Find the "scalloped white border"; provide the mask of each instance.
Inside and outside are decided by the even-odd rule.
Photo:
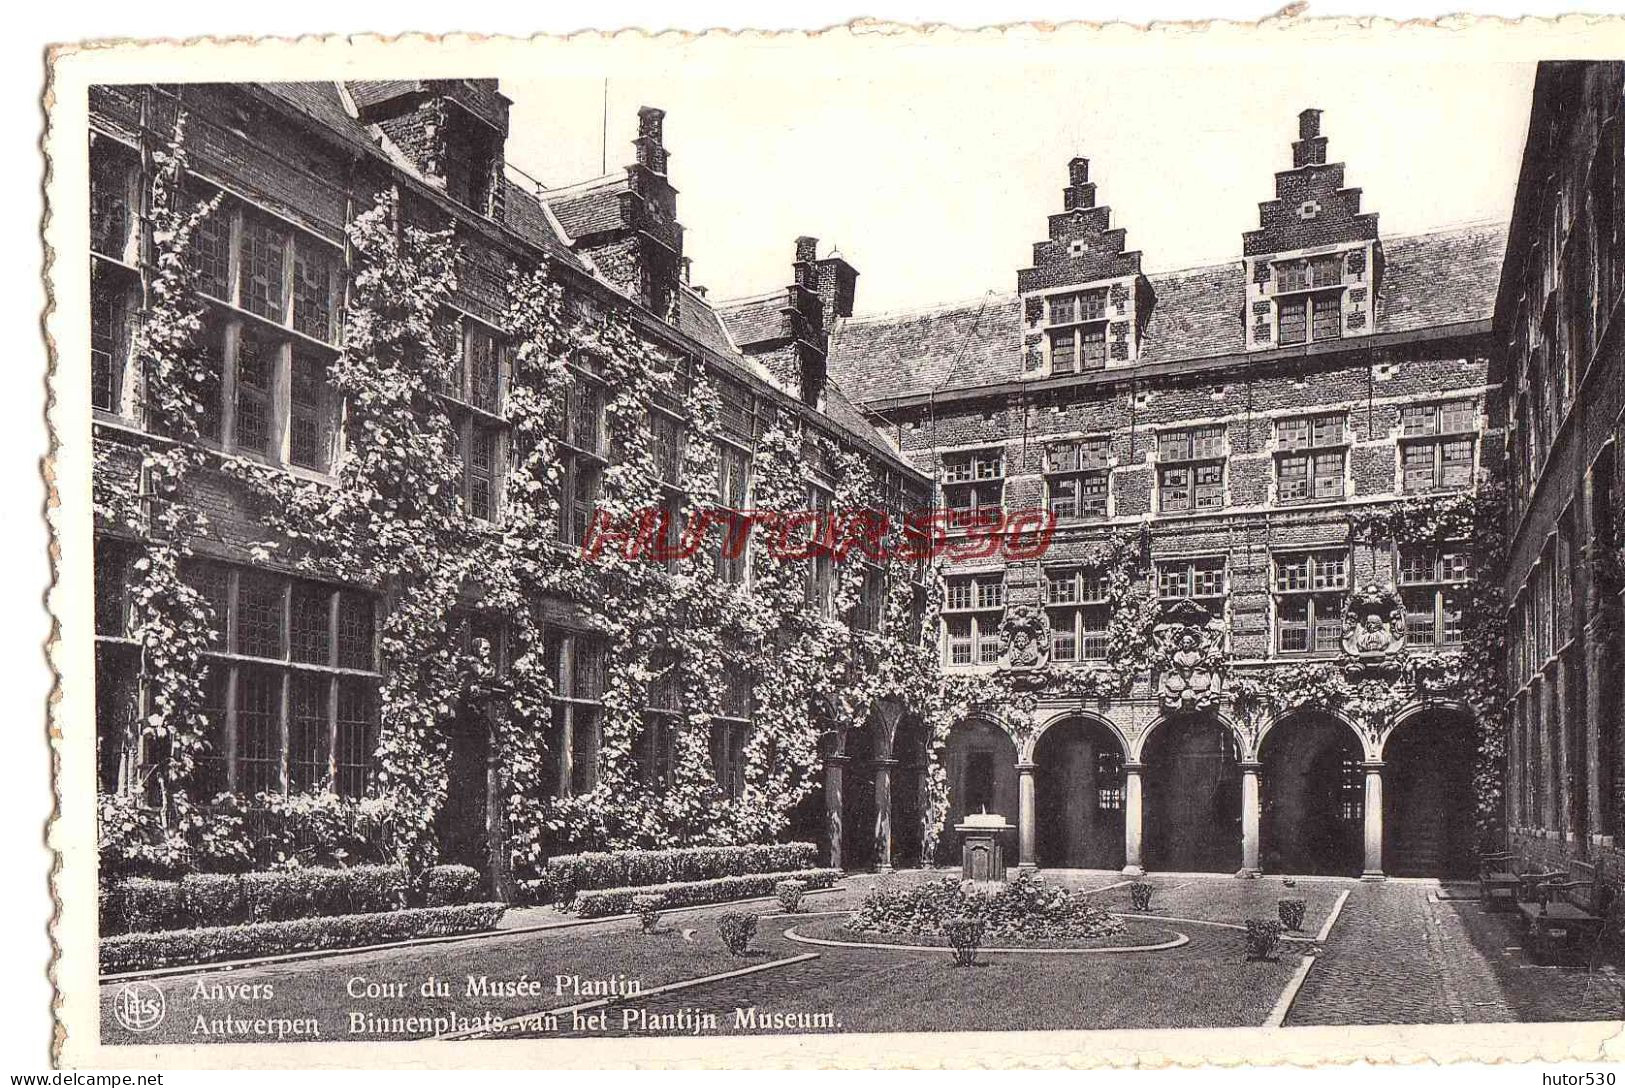
[[[972,30],[862,20],[816,32],[583,32],[525,39],[464,34],[90,42],[51,48],[44,96],[46,337],[52,363],[47,411],[52,451],[44,466],[53,579],[48,601],[54,624],[48,655],[55,677],[48,723],[57,805],[46,837],[57,858],[52,871],[56,1062],[66,1068],[319,1068],[750,1067],[869,1068],[1179,1066],[1266,1064],[1505,1062],[1616,1059],[1625,1054],[1619,1023],[1409,1026],[1171,1031],[802,1036],[469,1042],[441,1046],[338,1043],[103,1048],[98,1033],[93,737],[89,405],[81,368],[86,357],[86,276],[66,274],[86,251],[86,90],[90,83],[431,77],[595,63],[605,56],[671,60],[673,51],[715,76],[752,48],[815,50],[821,63],[868,64],[896,47],[948,50],[1062,48],[1112,50],[1115,60],[1140,52],[1162,63],[1209,60],[1218,53],[1264,63],[1284,49],[1354,55],[1377,50],[1387,59],[1439,65],[1456,58],[1520,60],[1625,56],[1625,19],[1591,16],[1514,20],[1460,16],[1414,21],[1300,18],[1299,3],[1259,22],[1014,24]]]

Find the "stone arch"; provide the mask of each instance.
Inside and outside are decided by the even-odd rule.
[[[1128,745],[1120,732],[1101,716],[1085,712],[1068,712],[1051,719],[1031,738],[1023,760],[1032,764],[1036,863],[1043,868],[1120,869],[1125,865],[1126,764]]]
[[[929,808],[929,769],[932,752],[932,731],[929,721],[919,714],[904,712],[896,722],[889,750],[894,761],[891,771],[891,829],[893,837],[892,864],[897,867],[914,867],[928,865],[931,859],[924,856],[925,818]]]
[[[1225,716],[1209,712],[1162,715],[1140,739],[1137,752],[1144,786],[1143,825],[1143,861],[1146,868],[1167,871],[1237,872],[1242,863],[1242,754],[1247,751],[1245,739]]]
[[[1178,722],[1196,718],[1213,720],[1229,733],[1236,746],[1238,759],[1249,759],[1254,747],[1250,746],[1247,732],[1229,716],[1215,710],[1197,712],[1161,713],[1130,743],[1125,743],[1125,751],[1132,762],[1143,762],[1148,743],[1169,721]]]
[[[1021,762],[1033,762],[1038,743],[1051,728],[1072,720],[1083,719],[1095,724],[1109,733],[1116,739],[1126,759],[1131,751],[1132,745],[1123,730],[1107,716],[1093,711],[1074,708],[1054,712],[1018,745]]]
[[[1346,728],[1359,746],[1364,758],[1373,761],[1380,758],[1380,747],[1376,739],[1338,711],[1311,704],[1306,704],[1286,709],[1274,714],[1261,725],[1253,742],[1252,751],[1254,758],[1261,758],[1266,738],[1281,724],[1295,718],[1307,715],[1320,716],[1338,723]]]
[[[1317,707],[1303,706],[1273,718],[1261,732],[1256,752],[1260,766],[1259,860],[1263,872],[1355,876],[1363,871],[1365,764],[1370,758],[1365,736],[1342,717]]]
[[[1474,776],[1477,748],[1473,713],[1463,704],[1448,699],[1411,703],[1397,713],[1382,737],[1383,870],[1393,876],[1465,877],[1473,874],[1477,850],[1476,803]]]

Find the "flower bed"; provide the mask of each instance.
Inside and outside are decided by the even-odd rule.
[[[808,888],[829,888],[842,873],[834,869],[804,869],[795,871],[724,877],[710,880],[584,891],[577,894],[567,909],[583,917],[599,917],[633,912],[636,895],[657,894],[664,896],[664,909],[772,895],[780,881],[792,879],[804,881]]]
[[[984,934],[981,947],[985,950],[1003,947],[1069,949],[1110,949],[1162,944],[1178,938],[1179,933],[1166,924],[1136,922],[1120,931],[1093,937],[1046,937],[1016,941],[1002,938],[996,940]],[[905,935],[853,930],[844,919],[828,917],[796,921],[794,927],[796,934],[804,938],[844,942],[861,945],[898,945],[948,949],[952,943],[943,932]]]
[[[494,929],[507,907],[500,902],[391,911],[386,913],[346,915],[152,933],[134,933],[103,938],[99,945],[101,971],[111,973],[248,958],[295,952],[349,948],[418,937],[455,935]]]
[[[1057,940],[1086,940],[1124,932],[1125,924],[1090,902],[1084,894],[1048,885],[1040,878],[1024,874],[1009,883],[989,887],[949,878],[908,885],[885,881],[873,888],[845,927],[849,934],[915,938],[940,937],[947,918],[972,917],[984,920],[983,945],[1028,944]]]

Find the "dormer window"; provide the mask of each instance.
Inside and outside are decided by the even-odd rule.
[[[1069,374],[1104,368],[1106,361],[1106,316],[1107,290],[1100,288],[1076,293],[1053,295],[1048,298],[1048,326],[1047,334],[1052,374]]]

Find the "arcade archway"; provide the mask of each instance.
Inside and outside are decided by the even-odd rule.
[[[1261,750],[1261,861],[1264,872],[1358,876],[1363,868],[1364,793],[1363,748],[1349,726],[1327,714],[1306,711],[1276,723],[1264,737]]]
[[[1037,863],[1044,868],[1120,869],[1124,863],[1124,823],[1125,783],[1123,746],[1103,724],[1083,716],[1057,722],[1044,732],[1034,747]]]
[[[1385,743],[1383,755],[1383,868],[1388,874],[1399,876],[1464,877],[1474,874],[1476,863],[1475,800],[1473,786],[1475,751],[1472,722],[1461,712],[1445,709],[1428,709],[1406,717]]]
[[[1197,714],[1168,719],[1156,727],[1146,742],[1144,752],[1144,864],[1147,869],[1180,872],[1235,872],[1242,863],[1241,785],[1235,737],[1223,723],[1211,715]]]

